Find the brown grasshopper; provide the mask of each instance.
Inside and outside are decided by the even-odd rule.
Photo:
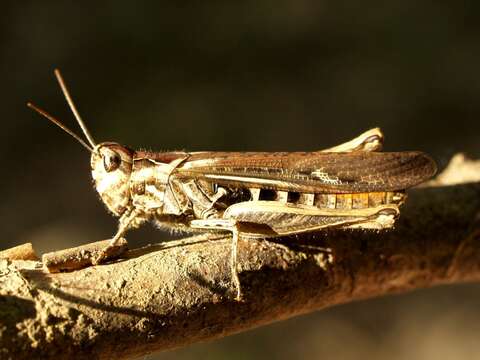
[[[232,233],[232,277],[238,299],[242,296],[237,271],[237,243],[240,235],[248,238],[280,236],[330,228],[390,229],[399,215],[399,206],[406,200],[405,190],[432,177],[436,171],[435,162],[426,154],[419,152],[380,152],[383,142],[382,132],[378,128],[367,131],[349,142],[325,150],[309,152],[158,152],[136,151],[114,142],[96,143],[81,118],[58,70],[55,74],[70,107],[86,138],[88,143],[43,110],[29,103],[28,105],[66,131],[91,152],[91,166],[95,187],[105,205],[119,220],[119,227],[109,246],[114,246],[129,229],[136,228],[152,219],[162,228],[192,231],[223,231]],[[101,263],[104,255],[95,260]]]

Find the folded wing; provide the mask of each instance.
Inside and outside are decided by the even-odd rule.
[[[418,184],[432,177],[436,171],[435,162],[426,154],[419,152],[392,152],[388,153],[374,152],[333,153],[311,152],[273,153],[246,152],[242,153],[217,152],[193,153],[174,173],[179,178],[200,179],[227,187],[241,187],[271,189],[289,191],[323,193],[347,193],[403,190]]]

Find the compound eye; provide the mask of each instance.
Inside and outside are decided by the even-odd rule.
[[[110,172],[114,171],[114,170],[118,169],[121,163],[121,159],[119,155],[117,153],[113,152],[110,154],[106,154],[103,158],[104,165],[105,171]]]

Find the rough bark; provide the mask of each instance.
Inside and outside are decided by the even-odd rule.
[[[12,248],[0,251],[0,259],[21,260],[38,260],[38,258],[34,251],[33,247],[31,243],[24,243],[26,244],[19,245]]]
[[[169,349],[204,340],[216,338],[340,303],[442,284],[480,280],[480,162],[465,161],[457,156],[446,171],[428,186],[409,191],[409,198],[395,229],[387,232],[343,231],[300,235],[272,240],[241,240],[239,244],[239,275],[245,299],[240,303],[233,300],[230,277],[230,240],[221,236],[199,236],[128,252],[126,258],[110,264],[86,268],[74,272],[50,274],[36,261],[0,260],[0,358],[7,359],[53,358],[58,359],[129,358],[155,351]]]
[[[116,246],[109,247],[110,240],[105,240],[96,242],[73,248],[47,253],[42,256],[42,262],[44,267],[51,273],[66,271],[72,271],[96,264],[96,260],[102,252],[103,250],[107,249],[106,252],[105,257],[111,259],[117,258],[128,249],[128,242],[123,237]]]

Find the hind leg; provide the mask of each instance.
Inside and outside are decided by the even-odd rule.
[[[375,207],[359,209],[321,209],[314,206],[292,206],[289,204],[280,204],[274,201],[251,201],[232,205],[223,214],[224,218],[236,221],[240,224],[245,223],[266,226],[271,229],[273,236],[278,236],[294,234],[310,231],[317,231],[330,228],[352,228],[375,229],[384,229],[393,227],[395,221],[399,214],[399,210],[398,205],[394,204],[380,205]],[[257,236],[262,237],[262,233]]]
[[[235,300],[241,301],[242,295],[241,287],[238,275],[237,259],[238,245],[239,231],[237,222],[235,220],[215,219],[208,219],[204,220],[193,220],[189,223],[192,228],[209,230],[223,230],[232,232],[231,255],[231,273],[232,281],[234,285],[236,291]]]
[[[349,141],[344,143],[321,151],[322,152],[348,152],[363,151],[367,152],[376,151],[381,151],[383,144],[384,139],[383,134],[379,128],[375,128],[365,132],[361,134],[357,137]]]

